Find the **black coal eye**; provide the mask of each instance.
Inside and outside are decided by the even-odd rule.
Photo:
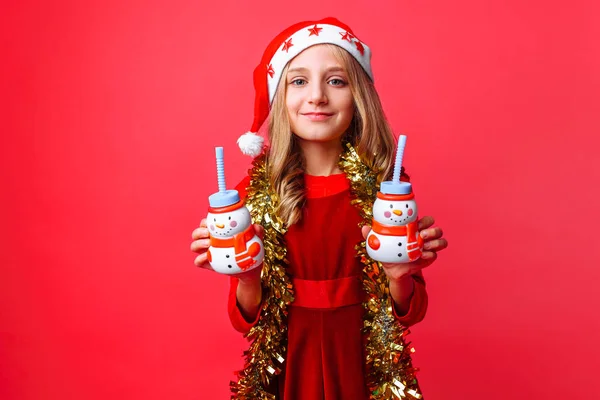
[[[393,209],[393,204],[390,204],[390,208]]]
[[[409,206],[410,205],[406,204],[406,208],[409,208]]]
[[[216,218],[214,218],[214,222],[216,222]]]
[[[228,219],[231,220],[231,216],[230,215]]]

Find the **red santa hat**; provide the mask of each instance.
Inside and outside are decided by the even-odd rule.
[[[307,21],[298,23],[288,28],[275,37],[266,49],[260,63],[254,70],[255,104],[254,119],[251,130],[238,139],[238,145],[243,153],[254,157],[260,154],[263,147],[264,139],[256,133],[268,117],[271,104],[284,68],[292,59],[305,49],[318,44],[333,44],[342,48],[355,58],[373,81],[373,76],[370,63],[371,57],[371,52],[369,47],[359,40],[349,27],[338,20],[330,17],[317,21]]]

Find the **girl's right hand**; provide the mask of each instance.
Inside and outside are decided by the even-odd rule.
[[[213,269],[207,259],[207,251],[210,246],[210,242],[209,233],[206,222],[206,217],[200,222],[200,226],[192,232],[192,237],[193,241],[191,244],[191,251],[198,254],[193,263],[198,267],[213,271]],[[241,281],[245,281],[252,282],[256,281],[260,282],[260,276],[262,268],[262,265],[248,271],[234,275]],[[258,224],[254,224],[254,228],[257,235],[262,239],[264,230],[262,226]]]
[[[195,229],[192,233],[192,237],[193,241],[191,244],[191,251],[198,254],[193,263],[200,268],[204,268],[209,270],[213,270],[210,264],[207,259],[207,255],[206,253],[210,245],[209,233],[206,222],[206,217],[200,223],[199,227]]]

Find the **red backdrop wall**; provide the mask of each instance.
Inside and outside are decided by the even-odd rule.
[[[232,2],[160,1],[4,1],[0,7],[1,85],[0,375],[0,399],[225,399],[233,370],[240,369],[245,342],[230,326],[226,316],[227,279],[193,267],[189,234],[206,212],[208,195],[216,190],[213,147],[225,145],[228,185],[233,186],[244,174],[250,162],[235,147],[236,136],[250,128],[253,108],[252,71],[269,39],[293,22],[333,15],[348,23],[374,51],[373,63],[377,86],[394,129],[409,136],[406,164],[419,193],[421,213],[435,216],[451,245],[426,272],[430,296],[429,316],[411,330],[422,387],[427,399],[599,398],[598,291],[600,258],[596,239],[599,220],[596,204],[599,94],[598,15],[591,2],[447,1],[327,2],[309,0],[287,5],[277,1]]]

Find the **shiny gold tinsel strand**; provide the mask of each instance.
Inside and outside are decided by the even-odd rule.
[[[238,382],[231,382],[232,399],[247,400],[247,399],[274,400],[275,396],[267,390],[273,377],[280,373],[286,351],[287,327],[287,307],[293,300],[293,293],[291,281],[285,269],[287,263],[285,246],[283,236],[286,230],[285,225],[275,212],[278,201],[277,195],[270,189],[264,154],[255,159],[250,173],[250,182],[247,192],[246,205],[250,211],[254,223],[261,224],[264,228],[263,240],[265,253],[261,278],[263,289],[263,303],[259,320],[246,336],[251,342],[249,349],[245,353],[245,362],[244,369],[238,373]]]
[[[410,343],[405,343],[404,338],[409,332],[407,328],[403,327],[396,321],[392,311],[393,301],[389,292],[389,282],[379,262],[373,260],[367,255],[364,241],[356,246],[357,254],[363,264],[363,287],[367,295],[365,304],[364,331],[366,338],[365,352],[367,372],[367,385],[370,391],[370,398],[374,400],[405,398],[423,399],[414,373],[418,370],[412,367]],[[353,147],[347,143],[347,150],[341,155],[340,168],[344,171],[350,182],[353,197],[352,204],[357,207],[363,219],[362,225],[371,223],[372,217],[372,208],[378,189],[377,172],[371,170],[363,163]]]

